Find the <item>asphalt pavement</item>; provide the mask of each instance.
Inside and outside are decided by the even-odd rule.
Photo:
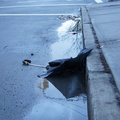
[[[88,102],[89,116],[90,120],[119,120],[120,118],[120,82],[119,77],[120,73],[119,72],[120,66],[119,61],[120,63],[120,52],[119,54],[120,48],[120,19],[119,20],[120,14],[120,2],[112,2],[110,3],[99,4],[97,5],[85,6],[81,8],[82,13],[83,25],[83,34],[85,45],[86,47],[90,47],[94,48],[94,49],[90,56],[89,56],[87,60],[87,64],[88,92]]]
[[[25,59],[30,59],[33,64],[39,64],[46,66],[49,61],[59,58],[75,56],[82,48],[82,37],[80,33],[77,36],[67,32],[70,26],[70,25],[75,23],[70,19],[70,16],[79,17],[80,13],[79,11],[81,6],[87,6],[82,8],[83,18],[85,18],[83,22],[84,33],[84,37],[87,42],[87,47],[93,47],[98,46],[98,48],[102,48],[105,57],[109,64],[113,62],[112,58],[118,58],[114,60],[117,65],[113,66],[109,65],[111,71],[117,73],[113,75],[116,81],[116,85],[119,86],[119,79],[118,81],[119,70],[113,70],[115,69],[119,69],[118,61],[119,57],[119,53],[110,55],[112,51],[116,53],[116,45],[119,52],[119,34],[116,32],[119,32],[119,3],[109,4],[98,4],[94,6],[93,4],[107,2],[107,0],[0,0],[0,71],[0,120],[50,120],[48,119],[55,120],[77,120],[79,119],[84,120],[88,120],[87,105],[87,98],[84,91],[80,90],[82,86],[78,79],[82,76],[78,75],[69,76],[64,78],[59,78],[51,80],[46,80],[37,76],[44,72],[45,74],[46,70],[42,68],[29,66],[23,66],[21,62]],[[117,98],[118,92],[115,85],[113,80],[109,81],[113,78],[111,73],[107,73],[104,69],[105,61],[102,58],[102,64],[99,54],[98,54],[101,49],[94,49],[89,58],[87,63],[88,67],[89,78],[94,80],[92,81],[88,80],[89,92],[89,118],[92,120],[96,119],[107,120],[119,119],[119,109],[117,105],[119,98]],[[100,45],[93,45],[95,41],[88,41],[96,39],[96,43],[100,42]],[[66,96],[76,96],[66,100]],[[99,100],[103,99],[103,105]],[[98,87],[98,85],[98,78],[100,82]],[[91,24],[93,26],[91,32]],[[78,90],[80,91],[79,96],[78,94]],[[113,45],[110,48],[109,45]],[[109,68],[107,65],[105,68]],[[106,82],[103,82],[105,78]],[[111,26],[111,29],[108,28]],[[104,115],[101,114],[104,112]],[[108,108],[111,110],[110,112]]]
[[[67,19],[60,20],[61,15],[67,16],[68,15],[80,15],[79,10],[81,5],[87,5],[85,4],[91,5],[91,3],[83,0],[77,1],[57,1],[37,0],[33,1],[33,0],[29,1],[19,0],[0,0],[0,58],[1,56],[0,63],[0,120],[45,120],[49,119],[54,120],[61,120],[59,119],[71,120],[69,119],[75,120],[79,119],[86,120],[88,119],[87,114],[87,101],[85,96],[81,96],[71,99],[68,102],[63,95],[48,81],[38,77],[42,73],[46,71],[42,68],[29,66],[23,66],[21,62],[25,59],[30,59],[33,64],[40,64],[46,66],[49,61],[52,60],[57,59],[68,45],[69,41],[61,42],[60,41],[57,29],[63,25],[61,24],[69,20]],[[69,35],[65,35],[66,39],[71,38]],[[69,92],[71,93],[74,89],[73,87]],[[65,27],[69,25],[68,22],[65,25]],[[75,84],[74,80],[72,84]],[[64,37],[60,37],[63,39]],[[58,45],[59,42],[61,43]]]

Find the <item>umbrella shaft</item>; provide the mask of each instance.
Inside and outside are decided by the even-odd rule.
[[[29,65],[37,67],[46,68],[46,67],[42,65],[30,64]]]

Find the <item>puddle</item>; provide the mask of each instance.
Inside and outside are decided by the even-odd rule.
[[[84,120],[88,120],[87,109],[87,99],[85,85],[85,78],[83,74],[81,74],[78,70],[78,72],[70,74],[71,75],[63,75],[45,78],[39,78],[39,83],[37,92],[38,91],[39,91],[40,97],[37,103],[33,108],[29,114],[30,115],[26,116],[24,120],[50,120],[48,119],[55,120],[77,120],[79,119]],[[51,45],[51,60],[60,59],[71,57],[75,57],[81,51],[82,47],[82,42],[81,35],[80,31],[75,31],[78,33],[76,34],[71,34],[72,31],[74,26],[76,25],[74,21],[69,20],[62,24],[62,26],[57,30],[59,39],[57,42]]]
[[[75,74],[64,76],[55,77],[51,77],[46,79],[41,79],[39,86],[39,90],[42,91],[43,96],[39,100],[37,104],[33,108],[30,114],[23,120],[50,120],[48,119],[55,120],[76,120],[80,119],[84,120],[88,120],[87,115],[87,98],[85,94],[86,92],[84,85],[84,80],[83,76],[79,73],[75,73]]]
[[[63,75],[59,76],[49,77],[46,79],[49,81],[61,92],[63,96],[69,100],[73,100],[68,98],[72,98],[81,94],[85,94],[86,92],[85,88],[84,77],[78,72],[79,73],[74,73],[70,75]]]
[[[77,31],[75,31],[75,28],[74,28],[76,24],[76,22],[72,20],[67,20],[69,21],[64,22],[61,27],[60,27],[57,29],[59,40],[51,46],[51,50],[52,58],[53,60],[57,59],[61,59],[71,57],[76,57],[77,55],[83,47],[82,46],[82,36],[81,32]],[[77,34],[72,34],[75,33]]]

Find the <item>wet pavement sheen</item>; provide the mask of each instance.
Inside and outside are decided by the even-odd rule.
[[[65,58],[74,57],[79,53],[82,48],[82,44],[81,33],[73,34],[70,32],[74,25],[74,22],[68,19],[62,20],[59,19],[60,14],[62,15],[67,14],[74,15],[79,15],[79,9],[81,3],[87,3],[83,0],[65,1],[48,1],[36,0],[36,3],[31,1],[24,3],[24,0],[13,0],[9,1],[8,0],[4,1],[0,1],[0,37],[1,35],[0,44],[0,57],[1,55],[0,64],[0,96],[1,94],[0,103],[0,120],[45,120],[49,119],[54,120],[87,120],[87,98],[85,94],[84,84],[84,76],[78,73],[51,78],[45,79],[36,76],[46,72],[46,70],[42,68],[30,66],[23,66],[21,62],[25,59],[31,59],[32,63],[46,65],[49,61],[57,59],[61,59]],[[52,2],[51,4],[71,4],[75,3],[79,5],[73,5],[48,6],[50,7],[45,6],[43,7],[34,5],[48,4]],[[32,7],[28,6],[32,4]]]
[[[85,89],[81,82],[80,81],[80,73],[77,77],[76,73],[75,75],[67,76],[55,78],[54,77],[47,80],[48,79],[41,79],[39,84],[38,89],[39,93],[42,94],[41,98],[39,99],[37,103],[32,109],[28,115],[26,116],[24,120],[42,120],[46,120],[50,119],[55,120],[76,120],[78,119],[87,120],[87,98],[85,94]]]
[[[34,120],[32,119],[39,120],[50,120],[48,119],[55,120],[76,120],[80,119],[82,120],[86,120],[88,119],[87,112],[87,100],[85,83],[85,79],[83,74],[78,71],[77,72],[70,74],[57,76],[45,78],[40,78],[37,90],[38,93],[42,95],[38,101],[29,113],[24,119],[25,120]],[[61,26],[57,29],[58,37],[59,35],[59,40],[51,45],[51,58],[54,60],[56,58],[58,59],[73,56],[73,57],[77,55],[82,47],[82,43],[81,32],[78,32],[77,35],[72,35],[74,34],[69,33],[70,29],[74,26],[73,25],[71,21],[72,20],[68,20],[61,24]]]

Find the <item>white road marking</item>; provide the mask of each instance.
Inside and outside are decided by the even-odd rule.
[[[66,15],[74,15],[72,14],[64,14],[60,13],[62,14],[0,14],[0,16],[53,16]]]
[[[15,8],[28,7],[47,7],[60,6],[78,6],[85,5],[87,4],[50,4],[48,5],[25,5],[11,6],[1,6],[0,8]],[[87,5],[91,5],[92,4],[88,4]]]
[[[103,3],[103,1],[101,0],[94,0],[98,3]]]
[[[38,2],[36,1],[25,1],[21,2],[16,2],[19,3],[29,3]]]

